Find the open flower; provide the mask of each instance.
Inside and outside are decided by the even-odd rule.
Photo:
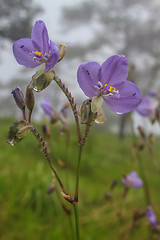
[[[147,219],[148,217],[149,222],[152,227],[156,227],[157,223],[157,220],[155,215],[151,206],[149,206],[147,207],[148,211],[146,213]]]
[[[139,114],[144,117],[148,117],[149,116],[153,113],[154,113],[154,110],[152,104],[150,100],[146,95],[144,98],[143,96],[142,103],[136,108],[138,109],[136,109]]]
[[[13,45],[13,53],[18,63],[27,67],[32,68],[36,67],[42,64],[43,63],[45,63],[45,72],[49,71],[58,61],[59,57],[59,51],[57,46],[50,39],[50,44],[49,41],[48,32],[44,22],[40,20],[38,22],[37,20],[32,30],[31,39],[28,38],[24,38],[16,41]]]
[[[47,96],[45,96],[44,101],[41,102],[41,106],[45,113],[45,114],[49,115],[50,118],[52,118],[53,114],[53,108],[49,97]]]
[[[138,172],[134,171],[129,174],[125,176],[123,176],[122,181],[125,186],[128,187],[132,186],[134,188],[138,188],[142,186],[143,185],[143,181],[139,178],[137,173]]]
[[[93,98],[94,106],[97,101],[98,103],[98,108],[102,103],[103,99],[110,109],[115,112],[120,114],[132,111],[134,109],[138,106],[142,99],[141,94],[137,86],[131,82],[126,80],[128,73],[128,62],[125,56],[121,55],[114,55],[107,59],[101,66],[96,62],[87,62],[80,65],[77,74],[78,81],[79,85],[84,92],[88,97]],[[96,112],[96,108],[92,111]]]

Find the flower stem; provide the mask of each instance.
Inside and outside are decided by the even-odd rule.
[[[142,159],[140,155],[140,153],[138,153],[137,156],[139,167],[141,174],[144,184],[144,192],[147,205],[152,205],[150,193],[148,184],[144,168]]]
[[[79,181],[80,169],[80,165],[81,159],[82,149],[85,143],[89,133],[90,126],[86,125],[86,126],[82,140],[80,145],[79,148],[78,163],[77,168],[76,181],[75,192],[74,201],[77,202],[78,202],[79,185]]]
[[[79,226],[79,222],[78,209],[78,204],[73,204],[75,218],[76,232],[76,240],[80,240]]]
[[[57,171],[53,165],[49,157],[46,144],[44,140],[40,135],[39,133],[33,125],[28,125],[31,129],[31,130],[36,137],[40,143],[41,144],[44,155],[46,158],[56,178],[62,190],[62,194],[64,198],[72,204],[73,202],[72,198],[70,196],[65,189],[58,175]]]
[[[82,145],[80,145],[79,148],[78,162],[77,169],[76,179],[75,192],[74,200],[77,204],[78,203],[78,199],[79,187],[79,181],[80,169],[80,165],[82,150]]]
[[[75,102],[74,103],[74,99],[69,91],[62,82],[60,78],[58,78],[55,74],[54,79],[55,81],[61,89],[66,96],[71,106],[75,119],[77,131],[78,139],[78,143],[81,144],[82,137],[81,136],[80,126],[79,123],[78,114]]]

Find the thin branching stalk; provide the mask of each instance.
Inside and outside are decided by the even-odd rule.
[[[78,139],[78,143],[81,144],[81,140],[82,140],[80,128],[78,116],[78,114],[75,102],[74,103],[74,99],[69,91],[62,82],[60,78],[58,78],[55,74],[54,79],[55,81],[61,89],[66,96],[71,106],[73,114],[74,114],[74,116],[76,124]]]
[[[43,152],[43,153],[49,164],[59,184],[61,188],[63,197],[69,202],[72,204],[74,203],[72,202],[74,202],[70,196],[67,192],[65,188],[60,179],[56,169],[55,168],[52,163],[49,157],[46,144],[42,136],[41,137],[39,133],[33,125],[28,125],[28,129],[29,127],[30,129],[35,136],[37,138],[41,145]]]

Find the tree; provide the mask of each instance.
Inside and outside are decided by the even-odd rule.
[[[32,27],[32,21],[36,14],[43,10],[38,6],[34,6],[32,0],[1,0],[0,3],[0,23],[1,21],[0,28],[0,38],[2,46],[3,44],[4,39],[8,39],[12,41],[14,41],[20,38],[29,37]]]
[[[107,58],[105,49],[113,49],[114,54],[122,54],[126,55],[130,63],[135,66],[134,75],[131,79],[138,84],[143,94],[147,93],[148,89],[154,87],[154,86],[159,78],[160,60],[160,27],[159,23],[160,9],[160,1],[133,0],[104,0],[98,1],[87,1],[75,6],[71,8],[64,8],[62,16],[64,31],[72,31],[80,26],[88,26],[88,30],[93,32],[93,38],[88,44],[82,45],[75,45],[70,51],[70,55],[67,57],[78,57],[74,55],[79,53],[79,58],[83,61],[91,61],[87,58],[89,51],[93,56],[92,61],[96,61],[97,56],[101,55],[103,57],[103,61]],[[123,116],[121,124],[124,129],[123,119],[127,120]],[[95,28],[95,25],[100,27]]]

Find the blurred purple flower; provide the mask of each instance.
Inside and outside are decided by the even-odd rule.
[[[152,97],[156,97],[157,96],[157,92],[154,90],[149,90],[148,93],[149,96]]]
[[[43,99],[45,100],[41,102],[41,106],[45,113],[45,114],[49,115],[50,118],[52,118],[53,112],[53,110],[51,102],[49,97],[47,96]]]
[[[126,176],[125,175],[122,179],[123,184],[127,187],[132,186],[134,188],[138,188],[142,186],[143,186],[143,182],[139,177],[138,179],[138,175],[137,172],[134,171],[132,172]]]
[[[32,30],[31,39],[28,38],[24,38],[16,41],[13,45],[13,53],[18,63],[27,67],[32,68],[37,67],[43,63],[47,64],[45,66],[45,72],[49,71],[58,61],[59,57],[59,51],[57,46],[50,39],[50,44],[49,41],[48,32],[44,22],[40,20],[37,20]]]
[[[80,65],[77,74],[78,81],[79,85],[85,94],[86,95],[91,98],[96,96],[98,97],[102,96],[105,102],[111,110],[119,114],[130,112],[138,106],[142,99],[141,94],[137,86],[131,82],[126,80],[128,73],[128,62],[125,56],[121,55],[114,55],[107,59],[101,66],[96,62],[87,62]]]
[[[146,117],[150,116],[150,114],[154,112],[154,110],[152,106],[152,104],[150,100],[146,95],[144,98],[143,96],[142,103],[136,108],[138,109],[136,109],[139,114],[144,117]]]
[[[151,206],[149,206],[147,207],[148,211],[146,213],[147,219],[148,217],[149,222],[152,227],[156,227],[157,223],[157,220],[155,215]]]

